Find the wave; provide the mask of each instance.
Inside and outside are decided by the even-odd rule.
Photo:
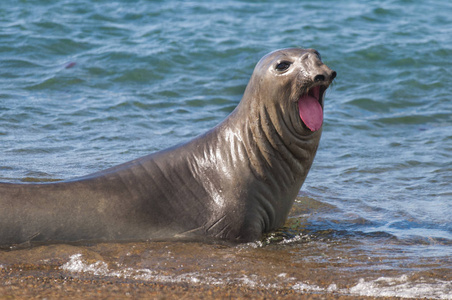
[[[243,274],[227,273],[213,273],[203,270],[196,272],[183,273],[176,275],[172,275],[164,271],[153,270],[148,268],[137,269],[125,267],[119,265],[113,270],[104,261],[98,261],[91,263],[87,263],[83,258],[82,254],[73,254],[66,263],[60,266],[60,269],[73,273],[82,273],[97,276],[115,277],[138,281],[148,281],[162,283],[169,283],[197,285],[220,285],[224,286],[229,285],[244,286],[252,289],[257,287],[268,289],[291,289],[296,292],[302,294],[308,292],[314,292],[318,294],[352,295],[357,296],[390,297],[413,298],[440,299],[452,299],[452,297],[449,292],[452,288],[452,282],[439,280],[430,280],[422,278],[417,279],[413,279],[408,275],[402,275],[398,277],[382,277],[372,280],[366,280],[362,278],[356,283],[351,283],[349,288],[339,288],[336,283],[332,283],[326,287],[321,287],[317,285],[299,281],[285,273],[280,273],[273,279],[273,283],[268,283],[262,280],[257,276]]]

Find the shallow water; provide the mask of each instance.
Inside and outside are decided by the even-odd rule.
[[[0,3],[0,180],[9,182],[60,180],[88,174],[188,140],[216,125],[232,111],[239,101],[255,64],[264,54],[279,48],[299,46],[317,48],[325,62],[339,74],[326,96],[324,129],[319,151],[286,228],[256,243],[238,246],[197,243],[154,243],[44,246],[1,253],[0,264],[6,269],[22,262],[44,267],[53,263],[63,272],[93,276],[122,276],[130,280],[177,280],[192,283],[278,285],[295,289],[361,295],[389,295],[408,297],[452,298],[452,100],[451,68],[452,46],[452,4],[441,0],[419,2],[404,0],[355,3],[351,1],[282,1],[275,3],[264,1],[179,2],[115,1],[45,1]],[[51,252],[59,259],[52,263]],[[311,280],[309,274],[320,274]]]

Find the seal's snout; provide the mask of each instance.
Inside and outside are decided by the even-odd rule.
[[[314,79],[314,82],[324,81],[325,80],[325,76],[323,75],[316,75]]]
[[[330,83],[332,81],[336,78],[337,73],[335,71],[331,71],[331,73],[329,79]]]
[[[329,70],[329,75],[327,79],[326,77],[326,80],[331,82],[332,81],[333,81],[336,76],[337,75],[335,71]]]
[[[335,78],[337,74],[335,71],[329,70],[328,71],[319,73],[318,74],[314,76],[313,80],[315,83],[320,82],[331,82]]]

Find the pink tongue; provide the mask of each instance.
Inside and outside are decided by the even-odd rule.
[[[322,125],[323,121],[323,111],[321,106],[318,100],[314,97],[307,95],[300,97],[298,102],[299,112],[301,118],[305,125],[312,131],[316,131],[320,129]]]

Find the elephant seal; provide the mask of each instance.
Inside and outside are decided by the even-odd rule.
[[[321,62],[320,56],[316,50],[292,48],[276,51],[264,56],[256,66],[241,101],[233,112],[221,123],[206,133],[186,143],[87,176],[60,182],[31,184],[0,183],[0,245],[9,245],[27,242],[126,241],[206,237],[242,242],[256,240],[264,233],[275,229],[283,224],[312,164],[319,142],[323,117],[323,104],[325,91],[337,74]]]

